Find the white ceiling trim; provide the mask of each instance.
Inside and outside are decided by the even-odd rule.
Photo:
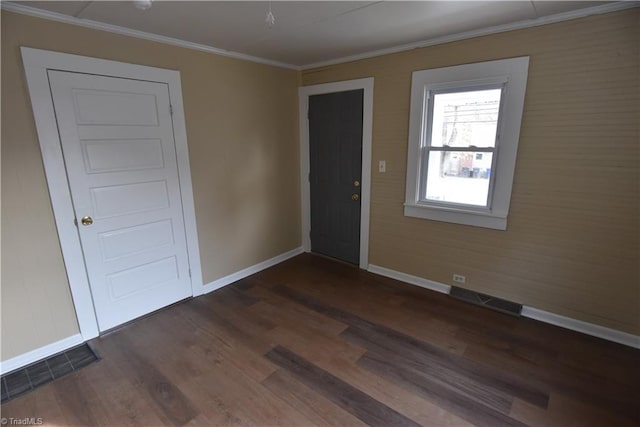
[[[2,1],[0,4],[0,8],[8,11],[31,16],[104,31],[162,43],[206,52],[227,57],[284,68],[299,70],[299,66],[227,50],[174,38],[155,34],[91,20],[78,18],[58,13],[19,4]]]
[[[17,13],[60,22],[109,32],[152,41],[210,53],[242,60],[295,70],[305,70],[348,62],[440,44],[515,30],[555,23],[600,14],[628,9],[640,6],[640,1],[621,1],[588,8],[561,13],[544,17],[469,31],[425,40],[397,46],[300,66],[281,62],[206,45],[109,24],[91,20],[78,18],[19,4],[2,1],[0,5],[1,9]]]
[[[542,17],[529,20],[520,21],[512,23],[489,27],[444,36],[406,44],[393,47],[334,59],[305,65],[298,68],[305,70],[333,65],[405,51],[472,38],[521,29],[551,24],[574,19],[628,9],[640,6],[640,1],[626,1],[621,1]]]

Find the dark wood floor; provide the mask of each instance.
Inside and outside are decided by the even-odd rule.
[[[268,425],[272,426],[349,425],[456,425],[498,426],[503,425],[609,426],[640,425],[640,351],[526,319],[512,317],[454,300],[447,296],[400,283],[313,255],[302,255],[214,293],[178,304],[93,341],[103,360],[2,406],[2,417],[42,417],[46,425]]]

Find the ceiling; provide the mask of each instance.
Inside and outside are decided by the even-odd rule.
[[[271,9],[275,17],[275,25],[269,27],[265,21],[270,2],[168,1],[155,0],[149,10],[138,10],[132,2],[92,1],[19,1],[9,2],[85,20],[90,20],[253,56],[297,67],[304,67],[424,41],[444,40],[449,36],[462,33],[476,34],[477,30],[531,20],[540,20],[550,16],[587,8],[597,7],[609,2],[577,1],[301,1],[271,2]]]

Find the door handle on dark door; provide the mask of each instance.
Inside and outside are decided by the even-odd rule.
[[[351,199],[355,201],[358,201],[359,199],[359,195],[357,194],[352,194]]]

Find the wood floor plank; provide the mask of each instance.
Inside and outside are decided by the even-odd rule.
[[[269,337],[283,346],[297,352],[304,357],[316,360],[331,360],[338,358],[354,362],[360,358],[365,351],[364,349],[349,343],[339,338],[328,337],[317,334],[317,335],[306,334],[292,326],[287,327],[279,327],[269,332]]]
[[[3,418],[42,417],[45,425],[159,426],[164,425],[212,426],[415,425],[455,427],[511,425],[552,426],[640,426],[640,372],[637,368],[640,351],[527,319],[507,316],[322,257],[303,254],[222,289],[151,314],[92,341],[103,360],[1,405]]]
[[[69,421],[71,425],[102,426],[109,426],[115,424],[115,420],[103,401],[99,397],[96,392],[89,384],[84,381],[84,375],[69,375],[60,379],[60,387],[56,389],[56,398],[62,407],[66,408],[71,419]]]
[[[390,381],[369,371],[358,365],[339,358],[335,358],[329,361],[317,357],[310,359],[321,368],[362,391],[391,408],[424,426],[448,426],[463,427],[471,424],[440,406],[424,398],[414,391],[396,383]]]
[[[418,424],[394,410],[377,401],[366,394],[316,366],[281,346],[277,346],[266,355],[267,358],[293,374],[303,382],[367,424],[373,426],[417,426]]]
[[[282,325],[282,321],[289,321],[289,323],[299,323],[307,325],[315,330],[319,330],[328,335],[337,335],[347,328],[347,324],[338,321],[328,316],[323,315],[302,305],[290,302],[291,300],[281,297],[267,289],[263,287],[255,287],[247,291],[250,295],[262,296],[264,300],[247,309],[250,311],[257,310],[261,310],[261,315],[271,315],[267,310],[274,311],[280,316],[287,316],[276,324]],[[299,321],[304,318],[304,322]]]
[[[253,351],[243,342],[235,340],[233,335],[229,334],[209,317],[202,317],[196,313],[194,317],[185,317],[183,312],[175,311],[153,320],[156,324],[155,333],[141,330],[135,342],[145,344],[150,348],[158,347],[163,343],[168,344],[175,348],[184,348],[192,355],[198,355],[200,360],[187,364],[190,358],[174,359],[174,363],[180,368],[180,375],[187,376],[198,376],[209,366],[214,366],[230,370],[238,370],[258,382],[263,380],[276,370],[275,366],[259,354]],[[162,352],[155,357],[161,358],[174,353]],[[190,329],[192,334],[184,334],[184,331]],[[260,338],[264,333],[259,330]],[[173,343],[168,336],[173,336]]]
[[[229,414],[242,420],[247,420],[250,425],[288,425],[292,426],[313,425],[313,423],[288,402],[283,400],[270,390],[238,370],[214,366],[202,374],[197,380],[201,388],[208,388],[216,397],[216,401],[227,409]],[[195,354],[193,358],[199,358]]]
[[[201,403],[200,407],[205,407],[205,414],[211,425],[257,425],[261,424],[282,425],[310,425],[309,421],[300,413],[259,383],[276,369],[269,361],[255,354],[248,353],[246,348],[239,346],[228,349],[214,336],[205,333],[199,339],[191,340],[187,352],[178,357],[170,352],[149,356],[166,374],[192,401]],[[157,327],[154,334],[148,334],[144,329],[137,330],[133,346],[138,349],[155,346],[154,341],[163,342],[162,335],[171,335],[175,341],[185,339],[178,334],[189,324],[182,316],[163,313],[154,322]],[[186,365],[190,367],[202,367],[196,370],[187,369],[194,373],[186,376],[179,367]],[[197,335],[201,332],[205,332],[209,323],[203,323],[193,333]],[[261,372],[255,371],[253,364],[260,360]]]
[[[640,416],[637,403],[640,399],[640,390],[639,385],[629,386],[577,369],[559,366],[555,362],[549,361],[544,365],[540,365],[513,355],[508,352],[499,352],[480,345],[470,345],[465,352],[465,356],[471,359],[496,368],[510,371],[524,378],[536,378],[547,385],[550,390],[571,396],[592,406],[606,408],[631,420],[640,423]],[[628,369],[632,369],[630,364]]]
[[[32,393],[24,397],[25,406],[28,410],[23,417],[42,417],[44,422],[46,414],[46,423],[56,426],[70,425],[70,415],[60,403],[56,397],[56,391],[57,387],[53,387],[50,385],[46,385],[41,388],[41,392],[37,395]],[[5,409],[4,404],[2,409]]]
[[[301,425],[302,420],[307,420],[283,403],[277,401],[275,396],[266,396],[264,391],[256,390],[259,384],[247,377],[233,366],[215,365],[195,376],[185,379],[180,377],[179,373],[170,368],[168,370],[174,372],[173,376],[174,380],[189,399],[201,409],[201,413],[207,421],[204,425],[216,425],[250,426],[262,424],[279,425],[287,422],[293,425]],[[208,359],[201,353],[191,352],[185,357],[189,363],[200,364],[207,363]]]
[[[249,304],[238,305],[233,303],[228,304],[224,298],[220,299],[215,295],[210,294],[201,299],[195,299],[189,302],[201,313],[213,314],[212,319],[217,318],[218,322],[222,322],[237,328],[242,332],[250,336],[262,333],[276,326],[271,320],[258,317],[239,315],[262,300],[258,298],[249,297],[253,302]]]
[[[42,418],[43,425],[62,426],[70,425],[74,415],[68,413],[59,404],[56,397],[56,388],[50,383],[39,388],[37,394],[33,392],[25,394],[18,398],[2,404],[1,410],[3,417],[8,419],[12,418],[21,420],[27,418]]]
[[[224,287],[202,297],[200,301],[207,303],[220,304],[231,309],[250,306],[262,300],[260,298],[256,298],[242,291],[235,286],[231,287]]]
[[[302,383],[292,374],[287,372],[286,370],[280,369],[263,381],[263,385],[296,408],[312,422],[318,425],[325,426],[366,426],[366,424],[331,401]]]
[[[362,320],[374,323],[379,323],[419,339],[426,340],[448,351],[460,354],[464,352],[466,344],[455,336],[457,326],[429,316],[424,313],[417,315],[401,309],[394,305],[388,304],[388,297],[379,289],[367,289],[365,285],[360,285],[354,289],[350,287],[330,287],[325,285],[320,288],[314,288],[296,283],[295,291],[292,286],[280,285],[273,288],[273,292],[277,293],[311,309],[322,312],[312,304],[308,305],[309,301],[332,307],[324,314],[338,319],[346,314],[344,322],[351,316],[355,316]]]
[[[470,396],[479,396],[477,400],[483,400],[486,404],[507,413],[512,397],[518,397],[545,409],[548,403],[548,390],[544,390],[535,380],[523,380],[505,373],[498,369],[484,366],[455,354],[451,354],[431,345],[380,327],[373,331],[365,331],[350,327],[341,335],[349,341],[366,348],[372,352],[377,353],[399,365],[407,369],[415,370],[452,389]]]
[[[79,373],[92,387],[99,397],[109,409],[110,416],[113,420],[112,425],[124,426],[136,426],[142,423],[157,424],[162,424],[163,420],[158,414],[154,405],[134,383],[135,379],[121,371],[111,358],[103,358],[100,362],[83,370]],[[98,342],[93,342],[99,352],[102,347]]]
[[[557,348],[549,348],[553,346],[543,346],[536,343],[532,343],[525,338],[518,337],[516,333],[512,332],[501,332],[482,326],[475,325],[473,329],[465,326],[458,329],[455,336],[469,343],[478,344],[490,347],[497,351],[508,352],[514,356],[524,360],[528,360],[535,364],[539,364],[542,360],[555,359],[558,355]]]
[[[616,383],[623,384],[630,387],[633,387],[640,383],[640,369],[628,371],[628,366],[636,363],[638,360],[637,350],[618,344],[595,338],[591,339],[585,339],[586,337],[576,334],[569,347],[559,354],[556,360],[559,363],[583,370],[591,375],[612,380]]]
[[[391,362],[376,354],[367,353],[359,360],[358,364],[381,376],[388,378],[405,387],[416,392],[445,409],[478,426],[523,426],[524,424],[510,417],[499,410],[495,409],[495,405],[487,405],[484,398],[472,397],[468,394],[455,391],[430,377],[415,370],[406,369]]]
[[[280,285],[274,291],[312,309],[351,325],[342,335],[358,345],[371,349],[372,347],[390,357],[398,354],[398,363],[410,355],[414,355],[413,360],[407,360],[416,364],[415,369],[430,370],[431,376],[452,386],[457,385],[460,392],[464,392],[463,387],[473,387],[471,394],[476,394],[481,399],[503,413],[508,412],[511,400],[507,396],[513,395],[546,408],[548,396],[538,385],[529,384],[514,377],[510,378],[498,370],[484,367],[470,360],[466,360],[456,355],[443,351],[432,345],[420,341],[388,328],[325,304],[309,296]]]
[[[236,401],[226,399],[226,394],[217,387],[210,386],[220,382],[217,373],[217,369],[227,372],[235,370],[235,365],[218,352],[214,350],[209,351],[209,345],[219,348],[207,334],[200,338],[199,330],[191,329],[191,335],[178,333],[189,329],[184,328],[189,323],[175,312],[170,316],[164,314],[154,319],[155,328],[131,328],[127,333],[133,338],[134,344],[139,348],[155,348],[163,344],[173,348],[184,348],[186,352],[155,352],[148,355],[149,362],[155,364],[187,397],[200,411],[197,417],[190,421],[188,425],[218,425],[222,426],[231,425],[236,426],[253,425],[253,421],[242,412],[236,409]],[[216,369],[211,369],[212,364]],[[201,422],[206,419],[206,423]]]
[[[105,355],[114,359],[120,368],[126,371],[147,394],[153,401],[170,423],[174,425],[183,425],[187,423],[198,415],[198,411],[184,395],[165,375],[146,360],[143,354],[136,352],[128,337],[121,333],[116,333],[111,336],[109,345],[104,346]]]
[[[298,334],[288,329],[275,328],[273,337],[281,345],[340,379],[361,390],[388,406],[423,425],[446,425],[459,426],[464,425],[465,421],[426,401],[400,387],[390,383],[383,378],[374,376],[353,364],[364,353],[364,349],[360,349],[354,354],[355,348],[349,350],[346,354],[340,350],[344,344],[337,347],[333,345],[317,345],[316,336],[307,336]]]
[[[637,424],[629,419],[593,406],[587,405],[569,398],[558,393],[552,393],[550,400],[550,404],[548,410],[542,410],[523,401],[519,400],[515,400],[511,413],[512,417],[518,419],[531,425],[542,426],[571,426],[600,427],[605,426],[628,427],[637,426]]]
[[[240,315],[235,311],[220,307],[213,308],[201,300],[196,299],[176,307],[176,311],[191,322],[193,326],[197,328],[201,325],[207,325],[206,330],[214,335],[227,346],[230,348],[243,346],[257,354],[262,354],[271,349],[275,344],[266,339],[262,338],[274,325],[266,326],[262,324],[263,319],[253,322],[245,316]]]
[[[363,366],[369,367],[374,366],[378,373],[380,365],[378,361],[385,361],[385,366],[389,364],[389,369],[396,372],[394,378],[406,377],[412,379],[412,383],[416,383],[430,390],[436,390],[441,394],[437,397],[440,403],[449,398],[454,399],[459,395],[467,399],[475,400],[480,404],[498,412],[509,413],[512,401],[512,397],[481,382],[472,380],[438,363],[417,362],[410,357],[389,352],[385,348],[365,342],[355,336],[355,342],[368,346],[365,354],[358,362]]]

